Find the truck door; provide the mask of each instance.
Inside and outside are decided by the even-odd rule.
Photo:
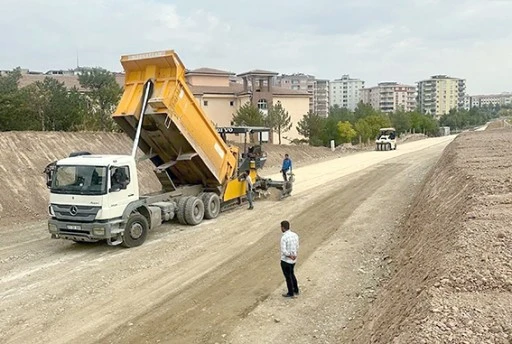
[[[132,182],[131,173],[136,173],[136,171],[131,171],[129,166],[124,165],[122,166],[111,166],[109,170],[109,197],[111,212],[114,217],[120,217],[129,203],[137,199],[137,194],[135,189],[137,186],[135,182]],[[133,179],[136,181],[136,178]]]

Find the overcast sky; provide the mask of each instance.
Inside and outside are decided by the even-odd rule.
[[[78,54],[81,66],[100,66],[115,71],[122,71],[118,59],[124,54],[170,49],[175,49],[188,68],[209,67],[228,70],[238,73],[258,68],[283,73],[304,72],[320,78],[334,79],[346,74],[366,81],[366,87],[382,81],[396,81],[411,84],[435,74],[444,74],[467,79],[468,92],[472,94],[498,93],[512,90],[512,0],[258,0],[86,0],[1,0],[0,41],[0,69],[9,69],[19,66],[37,71],[74,68]]]

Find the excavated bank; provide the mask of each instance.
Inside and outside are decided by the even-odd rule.
[[[442,157],[427,179],[410,212],[408,219],[402,228],[396,246],[390,253],[394,272],[383,286],[368,312],[341,335],[342,342],[361,343],[512,343],[512,227],[512,130],[503,129],[462,134],[447,147]]]

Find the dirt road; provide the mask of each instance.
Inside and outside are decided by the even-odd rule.
[[[185,227],[174,224],[166,225],[151,233],[143,246],[129,250],[100,244],[86,245],[50,239],[43,222],[9,228],[1,228],[0,269],[0,343],[176,343],[271,342],[292,339],[296,342],[310,343],[314,337],[329,343],[354,314],[364,308],[382,270],[386,245],[425,175],[452,137],[418,141],[401,145],[397,151],[362,153],[294,170],[297,180],[294,196],[281,202],[259,201],[252,213],[240,208],[196,227]],[[293,300],[282,300],[283,279],[278,264],[279,222],[288,218],[302,239],[298,275],[302,290],[301,296]]]

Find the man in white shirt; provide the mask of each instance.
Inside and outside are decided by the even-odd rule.
[[[281,254],[281,267],[286,281],[288,293],[281,296],[291,298],[299,294],[299,290],[297,280],[294,273],[294,267],[297,260],[299,245],[299,236],[294,232],[290,230],[290,223],[287,221],[281,221],[281,227],[282,235],[280,244]]]
[[[250,172],[248,169],[245,174],[246,187],[246,191],[247,199],[249,204],[249,208],[247,209],[252,210],[253,208],[253,194],[252,196],[253,184],[250,176]]]

